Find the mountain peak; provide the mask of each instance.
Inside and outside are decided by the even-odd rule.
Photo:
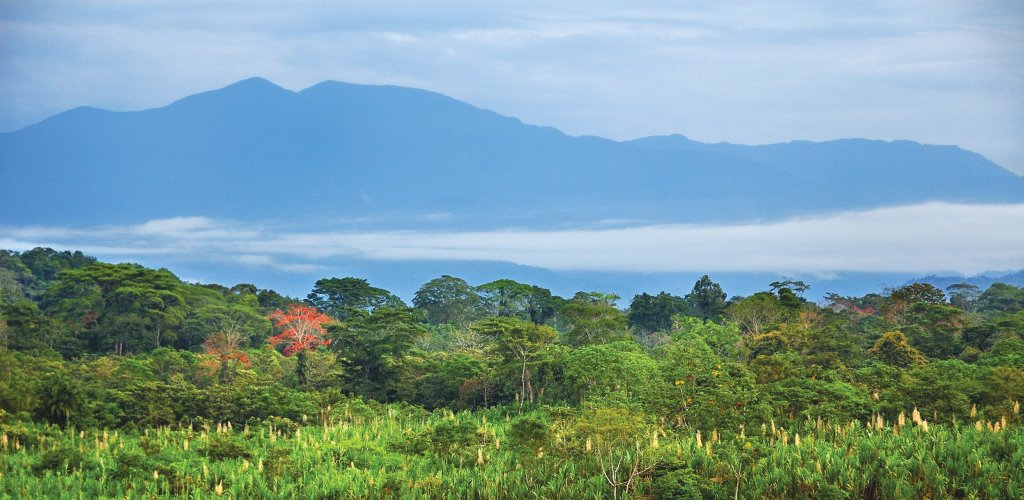
[[[218,89],[191,95],[174,102],[171,106],[191,105],[200,106],[209,106],[219,102],[235,104],[243,102],[255,104],[262,104],[271,102],[284,96],[292,96],[296,93],[283,88],[261,77],[251,77]]]
[[[234,83],[222,88],[221,90],[231,89],[236,90],[286,90],[276,84],[264,78],[254,76]]]

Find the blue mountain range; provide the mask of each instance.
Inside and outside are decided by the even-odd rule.
[[[366,221],[391,227],[442,225],[447,228],[546,227],[624,218],[654,222],[719,222],[775,219],[795,215],[932,201],[975,202],[1024,202],[1024,180],[979,155],[956,147],[854,139],[817,143],[800,141],[762,146],[700,143],[675,134],[620,142],[597,137],[571,137],[552,128],[535,126],[431,92],[404,87],[360,85],[328,81],[295,93],[256,77],[220,89],[187,97],[162,108],[120,113],[82,106],[0,137],[0,222],[11,224],[90,224],[133,223],[157,218],[192,215],[237,219],[300,218],[313,221]]]
[[[296,227],[367,230],[399,229],[462,230],[510,228],[553,229],[624,223],[721,223],[777,220],[796,216],[927,202],[1024,203],[1024,179],[975,153],[955,147],[859,139],[752,146],[702,143],[676,135],[617,141],[592,136],[572,137],[550,127],[534,126],[430,91],[392,86],[360,85],[328,81],[295,93],[258,77],[189,97],[160,108],[129,112],[76,108],[14,132],[0,134],[0,227],[133,225],[160,218],[199,216],[238,221],[282,221]],[[581,289],[611,291],[627,297],[639,291],[686,293],[700,274],[682,273],[560,272],[500,262],[407,262],[340,259],[305,273],[257,269],[239,264],[165,260],[140,254],[137,260],[154,267],[168,266],[184,278],[229,283],[248,281],[302,296],[318,277],[357,275],[409,298],[418,285],[441,274],[459,275],[476,284],[503,276],[535,283],[566,295]],[[830,279],[812,295],[866,293],[914,279],[906,273],[847,273]],[[716,275],[730,293],[748,293],[779,277],[766,273],[723,273]]]

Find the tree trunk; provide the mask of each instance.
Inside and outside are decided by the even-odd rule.
[[[298,352],[297,356],[297,360],[296,373],[300,387],[304,387],[307,383],[306,374],[306,352],[303,350]]]
[[[521,379],[522,385],[522,390],[520,400],[520,406],[519,410],[521,413],[526,397],[527,375],[527,359],[524,355],[522,358],[523,362],[522,375]]]

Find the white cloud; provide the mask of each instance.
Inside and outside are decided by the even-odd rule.
[[[81,250],[101,257],[142,255],[211,262],[228,262],[295,273],[308,273],[322,268],[326,263],[350,258],[399,261],[442,260],[498,261],[558,270],[658,272],[762,272],[809,273],[827,277],[839,272],[974,273],[1024,268],[1024,205],[967,205],[929,203],[761,223],[726,225],[642,225],[550,231],[508,230],[454,232],[420,231],[289,231],[266,224],[198,218],[154,220],[141,225],[79,229],[0,227],[0,246],[19,250],[39,246]]]

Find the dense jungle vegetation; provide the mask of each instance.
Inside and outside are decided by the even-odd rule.
[[[83,254],[39,248],[23,252],[0,251],[0,495],[22,497],[172,496],[493,498],[944,497],[1019,498],[1024,495],[1024,444],[1019,401],[1024,398],[1024,289],[998,283],[985,290],[961,283],[944,290],[920,283],[861,297],[828,296],[820,305],[803,299],[808,286],[797,280],[779,280],[749,297],[730,297],[706,275],[685,296],[638,294],[621,310],[616,295],[585,291],[565,299],[537,286],[504,279],[475,286],[445,275],[422,285],[411,303],[356,277],[320,279],[303,300],[249,285],[186,284],[166,270],[100,262]]]

